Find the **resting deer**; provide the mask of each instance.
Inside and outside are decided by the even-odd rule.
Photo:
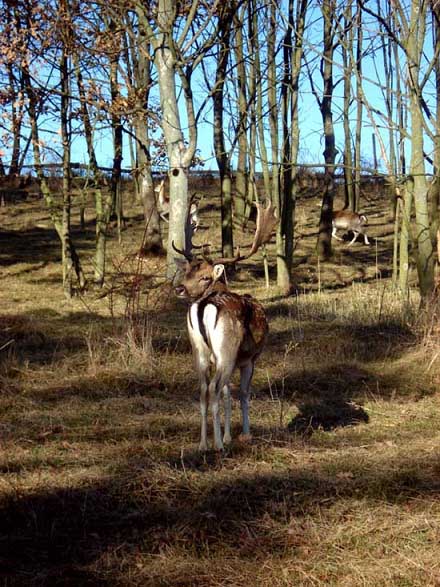
[[[271,202],[266,208],[257,203],[257,227],[251,250],[247,255],[237,254],[234,258],[210,260],[192,258],[173,246],[175,250],[185,256],[186,260],[179,259],[175,260],[184,270],[183,278],[179,286],[175,288],[176,295],[190,303],[187,315],[187,326],[200,383],[201,436],[199,448],[202,452],[207,450],[207,393],[212,414],[214,434],[214,446],[218,451],[231,442],[231,411],[230,380],[235,367],[240,368],[240,400],[242,416],[242,433],[245,438],[250,435],[249,412],[249,401],[250,385],[256,360],[262,351],[268,334],[268,324],[263,307],[249,295],[239,295],[228,290],[225,277],[225,264],[237,262],[250,257],[256,253],[260,246],[269,241],[272,231],[277,221]],[[224,403],[224,434],[222,440],[219,408],[220,395],[223,391]]]
[[[354,235],[352,240],[348,246],[352,245],[356,240],[359,234],[362,234],[365,244],[370,245],[369,241],[365,231],[365,227],[368,223],[367,217],[364,215],[359,215],[358,213],[347,210],[340,210],[338,211],[334,211],[332,217],[332,236],[341,241],[344,240],[336,234],[337,230],[352,231]]]

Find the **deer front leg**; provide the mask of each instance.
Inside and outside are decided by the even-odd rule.
[[[332,230],[332,237],[336,238],[338,240],[342,241],[343,239],[337,235],[337,229],[334,227]]]
[[[362,233],[364,238],[364,244],[369,245],[370,243],[366,234],[367,233]]]

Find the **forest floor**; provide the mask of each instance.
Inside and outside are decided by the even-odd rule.
[[[141,209],[133,204],[127,210],[129,222],[120,244],[115,233],[109,243],[109,285],[106,296],[95,290],[66,301],[61,288],[60,247],[41,200],[33,199],[0,209],[0,580],[5,587],[70,585],[168,587],[332,586],[349,587],[440,586],[440,451],[439,338],[435,322],[430,329],[417,317],[417,290],[403,302],[391,286],[392,231],[387,202],[378,194],[364,194],[371,245],[335,241],[333,262],[318,265],[313,253],[317,237],[318,198],[305,196],[298,201],[294,279],[296,291],[286,298],[273,287],[265,290],[260,257],[248,261],[231,281],[232,290],[252,293],[264,303],[270,322],[270,337],[255,372],[251,405],[252,441],[239,442],[239,408],[234,401],[232,446],[223,453],[197,453],[199,430],[198,388],[185,326],[185,307],[173,298],[167,285],[151,288],[163,271],[163,259],[136,259],[144,231]],[[202,227],[194,240],[218,244],[219,210],[209,191],[201,203]],[[88,273],[93,269],[93,217],[89,209],[85,232],[75,226],[74,237]],[[271,266],[274,262],[273,245],[267,247]]]

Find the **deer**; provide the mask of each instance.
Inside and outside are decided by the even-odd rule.
[[[239,248],[235,257],[211,259],[203,255],[202,259],[194,258],[180,250],[172,244],[175,251],[186,258],[176,258],[176,263],[184,273],[180,283],[175,288],[176,297],[188,301],[187,327],[200,384],[200,402],[201,426],[199,450],[203,452],[208,449],[207,428],[208,397],[213,422],[214,448],[221,451],[231,443],[231,404],[230,379],[236,367],[240,370],[240,401],[242,421],[242,440],[250,439],[249,400],[251,382],[255,364],[265,345],[269,328],[267,318],[262,305],[248,294],[240,295],[229,290],[225,274],[225,265],[237,263],[254,255],[262,245],[269,241],[273,230],[278,220],[271,202],[267,207],[257,203],[257,217],[256,230],[250,253],[241,256]],[[219,408],[223,393],[224,416],[224,433],[222,438]]]
[[[162,219],[164,221],[168,223],[169,221],[170,201],[169,196],[166,192],[166,184],[169,179],[165,176],[154,189],[156,196],[156,202],[159,215]],[[188,214],[188,221],[192,228],[193,232],[195,232],[199,226],[198,205],[196,201],[191,201]]]
[[[368,225],[368,218],[363,214],[361,215],[355,212],[352,212],[348,210],[340,210],[338,211],[334,211],[332,215],[332,237],[342,241],[343,239],[336,234],[337,230],[352,231],[354,235],[348,246],[351,246],[356,240],[360,233],[364,239],[364,244],[368,245],[370,244],[365,230],[365,226]]]
[[[166,222],[168,222],[169,211],[170,203],[169,197],[165,191],[165,184],[168,178],[165,176],[154,189],[156,196],[156,202],[160,218]]]

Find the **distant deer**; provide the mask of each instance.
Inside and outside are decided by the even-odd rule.
[[[334,211],[332,217],[332,236],[341,241],[344,240],[336,234],[337,230],[352,231],[354,235],[352,240],[348,246],[352,245],[356,240],[360,233],[364,239],[364,244],[370,245],[365,229],[365,226],[369,224],[366,216],[347,210],[340,210],[338,211]]]
[[[165,222],[169,222],[170,201],[168,192],[166,192],[167,184],[169,185],[168,177],[164,177],[154,189],[156,196],[157,210],[158,208],[159,215]],[[191,201],[188,215],[190,224],[195,232],[199,226],[198,205],[196,202]]]
[[[166,187],[165,185],[168,180],[168,176],[165,176],[154,189],[156,196],[156,202],[158,211],[160,216],[164,221],[168,222],[168,218],[165,216],[169,216],[169,211],[170,203],[169,196],[166,192]]]
[[[184,255],[186,259],[175,259],[184,272],[180,285],[175,288],[176,295],[190,303],[187,315],[187,325],[200,384],[201,436],[199,447],[201,451],[207,451],[207,393],[212,414],[214,433],[214,446],[218,451],[231,442],[231,411],[230,380],[235,367],[240,368],[240,400],[242,416],[242,433],[245,438],[250,435],[249,412],[249,401],[250,385],[256,360],[262,351],[268,334],[268,323],[262,305],[248,295],[239,295],[228,290],[225,277],[225,264],[236,263],[255,254],[261,245],[269,241],[273,229],[277,222],[272,203],[266,207],[257,204],[257,226],[251,250],[246,256],[238,254],[233,258],[210,260],[206,258],[202,260],[193,258],[173,246],[176,252]],[[224,434],[222,440],[219,408],[220,395],[223,391],[224,403]]]

